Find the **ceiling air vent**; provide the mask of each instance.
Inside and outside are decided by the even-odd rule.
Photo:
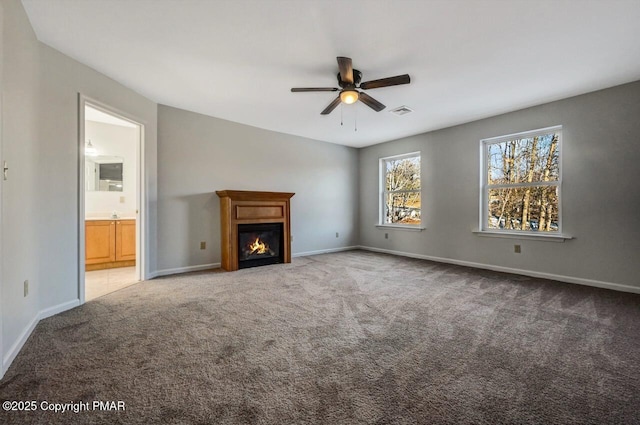
[[[390,112],[396,115],[400,116],[408,114],[414,111],[410,108],[406,106],[401,106],[399,107],[398,107],[389,111]]]

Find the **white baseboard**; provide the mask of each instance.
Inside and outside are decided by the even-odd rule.
[[[212,269],[221,267],[221,263],[211,263],[202,265],[181,267],[161,270],[149,273],[148,279],[152,279],[158,277],[176,274]],[[297,253],[293,253],[291,257],[298,257],[330,253],[343,251],[354,250],[360,248],[357,246],[350,246],[348,247],[343,247]]]
[[[495,271],[522,275],[559,281],[569,283],[608,289],[624,292],[635,293],[640,294],[640,287],[636,287],[632,286],[614,283],[548,273],[506,267],[465,261],[447,258],[437,257],[372,247],[364,246],[358,246],[357,248],[368,251],[384,253],[401,256],[428,260],[438,262],[477,268]]]
[[[23,331],[18,339],[11,347],[3,359],[2,372],[2,377],[4,374],[7,370],[24,345],[35,328],[39,321],[39,314],[36,315]]]
[[[162,276],[184,273],[204,270],[213,269],[221,267],[221,263],[210,263],[212,264],[207,264],[192,266],[181,267],[169,269],[158,270],[149,274],[149,279],[151,279]]]
[[[152,279],[158,277],[176,274],[212,269],[221,267],[221,263],[212,263],[210,264],[198,265],[159,270],[149,273],[148,279]],[[348,247],[343,247],[297,253],[293,253],[291,257],[298,257],[345,251],[358,249],[358,246],[350,246]]]
[[[349,246],[347,247],[343,247],[326,249],[322,250],[311,251],[295,253],[292,254],[292,257],[299,257],[323,254],[354,250],[361,248],[358,246]]]
[[[65,311],[69,310],[76,307],[80,305],[79,299],[74,300],[70,301],[39,311],[39,321],[44,319]]]
[[[350,246],[345,247],[303,252],[292,254],[293,257],[299,257],[346,251],[358,249],[432,261],[509,273],[554,280],[564,282],[608,289],[624,292],[640,294],[640,287],[561,275],[479,263],[392,250],[365,246]],[[81,302],[77,299],[41,310],[37,314],[23,331],[18,339],[3,358],[0,377],[1,379],[26,342],[40,320],[79,306]],[[203,265],[182,267],[162,270],[150,273],[149,279],[162,276],[211,269],[220,267],[220,263],[212,263]]]
[[[50,317],[54,315],[74,308],[80,305],[79,298],[71,301],[65,302],[39,311],[29,324],[23,331],[17,341],[13,345],[3,359],[0,377],[1,379],[15,358],[21,350],[40,320]]]
[[[210,264],[198,265],[159,270],[149,273],[148,279],[152,279],[158,277],[176,274],[212,269],[221,267],[221,263],[212,263]],[[343,247],[297,253],[293,253],[291,257],[297,257],[322,254],[336,252],[358,249],[358,246],[351,246],[347,247]]]

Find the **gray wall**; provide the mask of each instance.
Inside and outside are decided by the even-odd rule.
[[[16,342],[22,333],[33,321],[39,310],[39,297],[41,290],[40,274],[38,269],[39,235],[39,222],[42,215],[39,196],[41,191],[38,180],[39,170],[38,116],[39,72],[39,46],[20,2],[3,2],[3,23],[2,138],[2,160],[7,161],[9,168],[9,179],[2,182],[2,295],[3,348],[3,362],[7,352]],[[30,295],[23,298],[23,280],[30,280]]]
[[[297,192],[292,201],[293,254],[359,245],[447,259],[640,287],[637,262],[640,257],[640,142],[640,82],[634,83],[435,132],[358,150],[259,129],[156,104],[114,81],[38,42],[19,0],[5,0],[0,3],[2,22],[2,132],[1,159],[9,162],[9,180],[0,182],[2,200],[0,302],[2,323],[1,352],[5,368],[38,319],[78,300],[78,261],[78,92],[135,116],[145,124],[145,171],[147,234],[147,274],[220,262],[219,203],[215,190],[229,189]],[[522,254],[513,254],[514,240],[478,237],[471,231],[478,226],[479,172],[479,139],[548,126],[563,124],[563,227],[575,239],[562,243],[522,240]],[[422,150],[423,166],[423,215],[427,229],[422,232],[377,229],[378,207],[378,157]],[[23,297],[23,280],[30,280],[30,296]],[[199,241],[207,241],[208,249],[199,250]]]
[[[78,175],[78,92],[84,95],[134,116],[145,125],[145,183],[147,190],[146,210],[148,227],[147,231],[146,274],[156,267],[155,247],[156,243],[157,153],[157,104],[128,89],[116,82],[45,45],[40,44],[41,68],[41,93],[42,109],[39,122],[42,139],[40,144],[42,181],[53,175],[59,176],[55,187],[42,188],[41,200],[46,207],[43,211],[50,217],[42,222],[41,262],[40,267],[45,276],[58,276],[61,283],[77,279],[77,272],[69,265],[77,263]],[[78,294],[72,285],[62,284],[48,284],[42,302],[56,305]],[[49,222],[54,217],[59,220],[59,225],[51,227]]]
[[[3,363],[5,367],[39,318],[64,308],[78,301],[78,92],[135,116],[147,124],[145,137],[148,232],[147,271],[155,269],[156,219],[157,105],[114,81],[38,42],[20,2],[16,0],[2,1],[3,13],[2,60],[3,64],[2,94],[3,102],[1,159],[8,162],[10,169],[9,179],[2,182],[2,273],[1,277],[2,349]],[[23,281],[28,279],[30,283],[29,296],[23,297]]]
[[[357,226],[357,202],[358,194],[357,153],[355,149],[256,128],[161,105],[158,111],[158,271],[220,262],[220,226],[219,199],[214,191],[224,189],[293,192],[297,193],[291,200],[292,236],[292,254],[357,245],[358,241]],[[200,241],[207,242],[207,250],[199,250]],[[337,231],[341,237],[334,237]]]
[[[420,255],[630,286],[639,287],[640,227],[640,81],[471,123],[369,147],[359,151],[360,193],[360,245]],[[480,237],[471,232],[478,227],[479,201],[480,139],[563,124],[562,169],[563,176],[562,207],[563,232],[576,237],[563,243],[533,240]],[[378,218],[378,158],[418,150],[422,152],[423,220],[427,230],[416,232],[375,228]],[[514,243],[522,245],[522,254],[514,254]],[[384,232],[389,233],[389,240],[384,239]]]

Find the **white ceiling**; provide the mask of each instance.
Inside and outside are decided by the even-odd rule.
[[[433,130],[640,79],[640,0],[415,0],[129,0],[22,0],[39,40],[112,78],[156,102],[262,128],[350,146],[359,147]],[[351,56],[355,68],[363,72],[363,81],[408,73],[412,84],[367,91],[388,107],[378,114],[361,103],[343,107],[344,123],[341,127],[341,107],[328,116],[319,115],[337,93],[290,93],[290,87],[336,87],[337,56]],[[387,111],[405,104],[415,112],[397,117]]]

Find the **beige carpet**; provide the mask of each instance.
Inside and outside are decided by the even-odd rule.
[[[640,424],[640,296],[574,285],[365,252],[355,251],[294,259],[292,264],[247,269],[232,273],[202,273],[163,278],[139,283],[41,322],[0,383],[0,399],[60,403],[124,401],[125,411],[37,412],[0,412],[0,423],[299,424]]]

